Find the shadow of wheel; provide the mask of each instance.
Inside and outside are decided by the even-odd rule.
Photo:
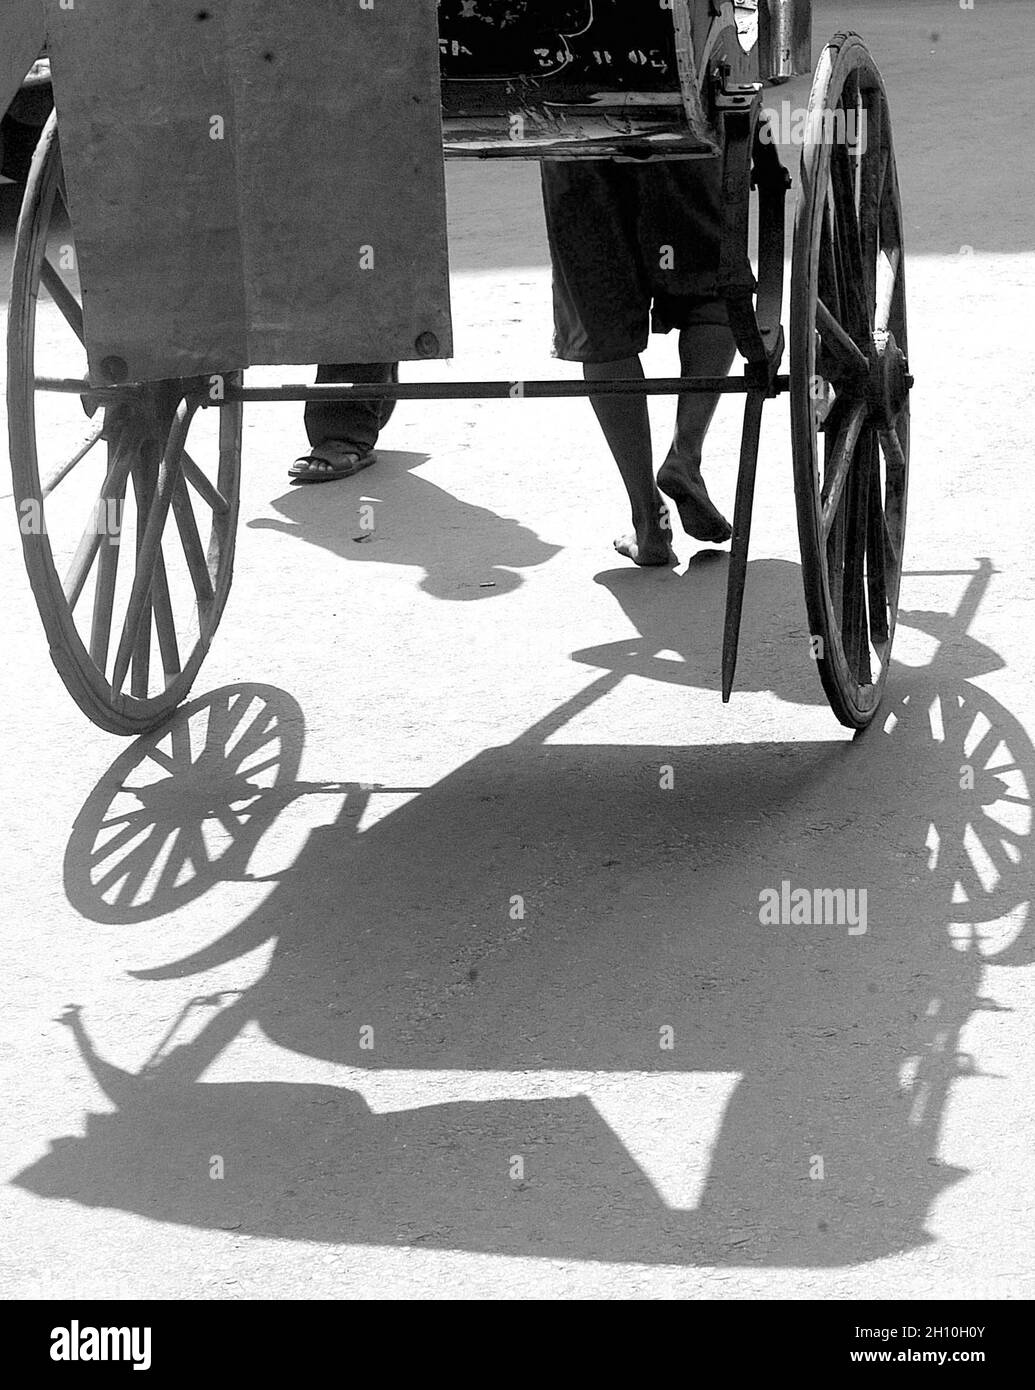
[[[240,685],[219,690],[184,707],[163,730],[136,741],[111,767],[78,814],[65,854],[65,890],[72,904],[93,921],[134,924],[177,909],[201,896],[217,882],[243,877],[258,841],[297,792],[297,777],[304,738],[304,717],[298,704],[282,690],[260,685]]]
[[[973,951],[993,964],[1028,964],[1035,960],[1035,936],[1029,924],[1033,882],[1032,847],[1035,750],[1021,723],[980,688],[963,683],[956,687],[921,686],[889,705],[879,727],[864,735],[869,775],[882,778],[915,808],[926,808],[927,889],[958,950]]]

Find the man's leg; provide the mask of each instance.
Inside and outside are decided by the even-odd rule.
[[[318,446],[329,440],[340,441],[350,446],[357,455],[366,455],[375,447],[380,432],[393,412],[396,402],[382,398],[368,401],[308,402],[305,413],[305,427],[311,445]],[[316,383],[390,384],[398,381],[398,363],[321,365],[318,370]]]
[[[719,401],[718,394],[687,393],[679,397],[675,435],[668,455],[658,474],[658,487],[675,502],[684,530],[696,539],[718,543],[728,540],[733,532],[729,523],[711,502],[701,474],[701,461],[703,444]],[[680,330],[680,355],[682,374],[687,377],[727,376],[735,356],[735,347],[731,330],[724,324],[703,322]]]
[[[659,566],[674,563],[675,559],[670,543],[671,535],[666,508],[654,480],[652,444],[647,397],[638,395],[591,396],[594,410],[617,464],[631,504],[633,533],[615,541],[615,549],[642,566]],[[584,365],[585,379],[589,382],[643,378],[641,359],[637,356],[610,363]]]

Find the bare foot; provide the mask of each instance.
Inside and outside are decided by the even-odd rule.
[[[634,533],[614,540],[614,549],[641,567],[658,567],[675,565],[679,562],[671,546],[671,520],[667,506],[662,503],[656,517],[644,526],[638,527]]]
[[[732,537],[732,527],[711,501],[699,469],[666,463],[658,473],[657,486],[675,503],[684,531],[694,539],[720,544]]]

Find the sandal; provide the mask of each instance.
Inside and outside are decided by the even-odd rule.
[[[363,453],[345,441],[326,440],[307,454],[300,456],[289,470],[289,480],[294,483],[322,483],[346,479],[376,463],[377,455],[373,449]]]

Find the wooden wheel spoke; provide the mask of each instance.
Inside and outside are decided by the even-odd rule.
[[[121,540],[121,527],[120,534],[101,547],[94,597],[89,645],[90,657],[101,672],[105,671],[107,663]],[[112,492],[116,506],[120,508],[125,494],[128,470]]]
[[[899,186],[897,168],[889,136],[882,153],[882,176],[881,199],[879,211],[880,242],[882,246],[900,245],[902,240],[900,191]]]
[[[156,565],[152,595],[152,604],[166,688],[182,670],[166,569],[163,555],[159,552]]]
[[[154,574],[152,572],[152,586],[145,597],[141,618],[137,627],[135,639],[131,652],[131,667],[130,690],[133,697],[139,699],[147,699],[150,687],[151,647],[153,614]],[[155,573],[161,562],[160,552],[154,563]]]
[[[41,493],[44,498],[48,497],[54,490],[88,454],[102,438],[105,426],[102,419],[95,423],[87,433],[71,457],[51,473],[41,487]]]
[[[861,117],[865,124],[859,130],[861,168],[860,175],[859,217],[863,266],[868,304],[873,304],[876,297],[876,278],[881,224],[880,219],[887,165],[885,142],[884,113],[880,93],[870,92],[870,102],[863,101],[860,106]]]
[[[136,640],[132,652],[132,672],[130,686],[132,697],[139,699],[146,699],[150,688],[151,639],[152,616],[153,612],[150,594],[145,603],[143,620],[138,628]]]
[[[881,487],[881,477],[875,449],[868,471],[867,523],[866,534],[866,567],[871,639],[882,657],[890,635],[889,607],[887,529]]]
[[[900,477],[904,477],[908,466],[901,443],[896,432],[892,430],[880,430],[879,435],[879,440],[889,471],[894,470]]]
[[[135,669],[142,664],[146,648],[149,644],[152,583],[166,522],[177,484],[181,484],[180,455],[194,408],[186,402],[180,403],[160,467],[154,498],[147,513],[146,527],[139,541],[135,574],[112,678],[113,689],[120,690],[128,672],[130,660],[136,648]]]
[[[855,183],[849,151],[842,144],[834,144],[831,156],[831,185],[835,216],[836,254],[844,318],[852,337],[860,341],[868,341],[872,332],[872,301],[867,301]]]
[[[824,204],[820,239],[818,277],[818,294],[829,307],[835,318],[840,320],[842,312],[836,262],[835,211],[829,189]]]
[[[840,504],[856,453],[858,442],[867,414],[867,405],[863,402],[858,402],[853,405],[838,434],[828,459],[821,496],[822,509],[821,520],[822,534],[824,541],[830,537],[835,518],[840,510]]]
[[[173,513],[200,609],[210,603],[215,595],[207,562],[190,498],[182,473],[177,481],[172,498]]]
[[[74,610],[106,534],[110,503],[117,506],[123,494],[132,464],[132,452],[128,449],[120,451],[112,462],[100,493],[91,510],[90,517],[84,530],[62,585],[65,598],[70,610]]]
[[[824,353],[841,367],[844,376],[853,377],[867,374],[869,369],[866,357],[820,297],[817,301],[816,316],[817,326],[821,336]]]
[[[142,616],[131,651],[132,670],[131,693],[136,698],[146,698],[149,690],[151,650],[151,632],[153,609],[153,586],[147,596]],[[148,517],[154,501],[155,491],[152,470],[142,452],[142,437],[136,432],[137,455],[132,475],[137,509],[136,572],[139,573],[144,526],[144,518]],[[160,546],[154,564],[154,574],[156,582],[158,570],[164,566]]]
[[[40,279],[58,308],[81,343],[85,343],[85,336],[82,307],[65,284],[59,273],[44,255],[40,268]]]
[[[230,509],[228,501],[191,457],[185,451],[182,458],[183,473],[187,480],[215,513],[224,514]]]
[[[908,473],[908,461],[898,431],[892,430],[878,432],[878,441],[886,463],[886,491],[884,512],[886,540],[896,573],[901,562],[901,545]]]
[[[872,682],[869,641],[869,631],[864,574],[868,517],[869,474],[875,465],[873,436],[868,433],[860,443],[858,465],[852,473],[845,511],[845,557],[841,631],[844,652],[853,676],[862,687]]]
[[[55,183],[58,195],[65,209],[66,216],[70,216],[65,170],[64,172],[63,162],[58,153],[58,164]]]
[[[901,262],[901,251],[898,246],[882,250],[877,263],[877,275],[876,280],[874,326],[876,331],[884,331],[888,330],[898,282]]]

